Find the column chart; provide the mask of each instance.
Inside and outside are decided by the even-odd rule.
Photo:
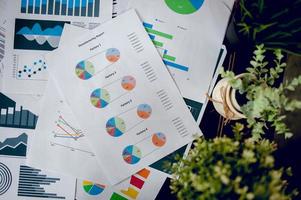
[[[100,15],[100,0],[21,0],[21,13],[31,14],[52,15],[72,16],[91,17],[99,17]]]
[[[6,96],[2,93],[0,93],[0,99],[1,103],[0,108],[0,127],[22,128],[27,129],[35,129],[36,124],[38,119],[38,116],[26,109],[23,109],[23,107],[18,105],[16,102]]]

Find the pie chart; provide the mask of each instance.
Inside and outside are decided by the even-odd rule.
[[[75,72],[78,77],[83,80],[87,80],[91,78],[95,73],[95,69],[92,63],[88,61],[82,61],[80,62],[76,65]]]
[[[101,88],[94,90],[91,95],[90,98],[90,100],[93,106],[95,106],[97,108],[103,108],[107,106],[109,104],[110,100],[110,95],[108,91],[104,89],[99,89]]]
[[[154,133],[152,137],[152,142],[155,146],[160,147],[164,146],[166,142],[166,137],[163,133],[159,132],[158,133]]]
[[[126,147],[123,151],[122,155],[125,162],[129,164],[135,164],[139,162],[141,158],[141,150],[137,147],[133,145],[130,145]]]
[[[126,76],[122,78],[121,85],[124,89],[130,91],[134,89],[136,85],[136,81],[134,77],[130,76]]]
[[[126,130],[126,126],[124,120],[122,118],[116,117],[112,117],[114,118],[109,119],[106,124],[106,128],[107,134],[108,132],[111,136],[115,137],[118,137],[124,134]]]
[[[118,61],[120,57],[120,53],[118,49],[114,48],[111,48],[106,51],[106,56],[107,60],[113,63]]]
[[[166,5],[173,11],[179,14],[191,14],[195,12],[201,8],[204,2],[204,0],[165,0]]]
[[[83,186],[84,191],[88,194],[93,196],[101,194],[104,190],[105,189],[105,185],[97,184],[90,181],[84,180],[82,184]]]
[[[137,109],[137,113],[140,118],[145,119],[149,118],[151,116],[152,110],[151,106],[147,104],[140,104]]]

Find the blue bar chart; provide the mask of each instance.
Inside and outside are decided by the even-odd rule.
[[[38,117],[34,114],[28,110],[22,108],[24,107],[20,106],[17,106],[16,102],[4,95],[4,94],[0,93],[0,102],[1,100],[0,108],[1,112],[0,119],[0,127],[22,128],[27,129],[35,129]]]
[[[34,13],[37,14],[40,12],[40,2],[41,4],[40,0],[36,0],[35,6]]]
[[[60,181],[60,178],[56,178],[48,177],[48,176],[41,173],[41,170],[26,166],[22,165],[20,167],[20,171],[18,189],[18,196],[29,197],[52,198],[50,199],[66,199],[66,198],[62,196],[58,196],[57,194],[53,193],[48,193],[46,192],[44,187],[41,186],[45,185],[43,186],[48,186],[57,182]]]
[[[70,16],[93,17],[99,17],[100,15],[100,0],[21,0],[21,13],[31,14],[52,15]]]
[[[174,36],[173,35],[156,30],[153,28],[153,24],[150,24],[146,22],[143,22],[143,25],[147,32],[154,45],[155,45],[157,49],[159,49],[163,51],[163,56],[162,54],[164,64],[169,67],[172,68],[182,71],[187,72],[189,71],[189,67],[184,65],[178,64],[176,61],[176,57],[168,54],[168,51],[165,46],[166,44],[163,42],[158,40],[172,41],[174,38]],[[159,40],[156,39],[159,38]]]

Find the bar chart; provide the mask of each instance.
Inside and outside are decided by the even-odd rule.
[[[21,13],[31,14],[52,15],[72,16],[91,17],[99,17],[100,15],[100,0],[21,0]]]
[[[1,112],[0,119],[0,127],[22,128],[27,129],[35,129],[38,117],[34,114],[28,110],[22,108],[24,107],[20,106],[17,106],[16,102],[4,95],[4,94],[0,93],[0,102],[1,100],[0,108]]]
[[[58,196],[57,194],[53,193],[49,193],[45,192],[45,188],[41,186],[43,185],[48,186],[57,182],[60,181],[60,178],[53,178],[46,176],[48,175],[41,174],[41,170],[26,166],[22,165],[20,167],[20,171],[18,189],[18,196],[29,197],[33,197],[59,199],[66,199],[66,198],[62,196]]]
[[[189,67],[176,63],[176,57],[172,56],[167,53],[169,53],[165,46],[164,42],[160,41],[159,42],[160,38],[162,40],[170,41],[173,40],[174,36],[170,34],[159,31],[154,29],[152,24],[151,24],[144,22],[143,21],[143,25],[149,35],[149,36],[153,43],[160,52],[163,58],[163,61],[166,66],[179,70],[187,72],[188,70],[189,72]],[[159,38],[159,40],[158,39],[156,38]]]

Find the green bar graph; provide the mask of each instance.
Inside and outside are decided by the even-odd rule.
[[[174,37],[172,35],[168,34],[158,31],[148,28],[145,28],[148,33],[156,35],[162,37],[169,39],[172,39]]]
[[[114,192],[111,197],[110,200],[128,200],[128,199],[122,196],[117,193]]]
[[[175,61],[177,59],[175,57],[167,55],[168,54],[164,54],[163,56],[163,60],[164,59],[171,61]]]
[[[163,43],[155,40],[152,40],[153,44],[157,47],[163,47]]]

